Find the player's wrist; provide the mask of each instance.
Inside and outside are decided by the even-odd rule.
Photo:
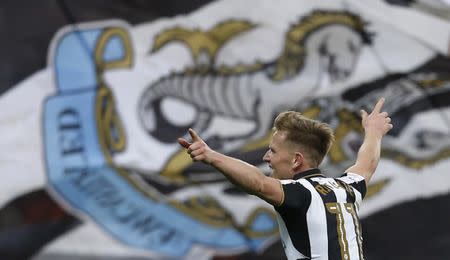
[[[382,130],[370,128],[366,128],[365,131],[365,139],[379,139],[381,140],[384,134]]]
[[[211,149],[207,149],[209,150],[205,152],[205,158],[204,162],[211,165],[216,165],[221,161],[220,157],[223,156],[223,155]]]

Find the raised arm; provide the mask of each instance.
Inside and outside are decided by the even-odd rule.
[[[283,199],[283,192],[280,181],[274,178],[265,176],[258,168],[243,161],[220,153],[213,150],[202,140],[194,130],[188,129],[192,139],[192,143],[190,143],[185,139],[181,138],[177,139],[180,145],[187,149],[187,152],[194,161],[201,161],[211,165],[218,170],[232,183],[250,194],[255,195],[274,205],[279,205]]]
[[[359,150],[355,164],[346,170],[346,172],[350,172],[364,176],[367,185],[376,169],[380,158],[381,146],[381,142],[382,138],[393,126],[387,112],[380,112],[384,103],[384,98],[380,98],[372,111],[369,115],[366,111],[362,110],[361,109],[362,123],[365,133],[364,140]]]

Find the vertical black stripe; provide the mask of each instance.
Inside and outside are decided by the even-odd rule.
[[[283,188],[285,195],[285,200],[281,206],[275,208],[284,221],[293,245],[297,251],[310,258],[311,256],[311,249],[308,230],[308,226],[306,217],[306,213],[311,203],[311,192],[300,183],[293,183],[291,184],[284,184]]]

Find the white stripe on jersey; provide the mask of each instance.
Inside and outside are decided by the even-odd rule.
[[[311,183],[304,179],[296,180],[311,192],[311,204],[307,212],[308,231],[311,248],[311,259],[324,260],[328,260],[328,234],[327,229],[326,210],[323,204],[321,197]]]
[[[362,200],[362,196],[361,194],[356,188],[352,187],[353,190],[355,195],[355,204],[357,212],[359,212],[360,207]]]

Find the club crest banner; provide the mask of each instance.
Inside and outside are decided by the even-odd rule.
[[[48,68],[44,72],[49,90],[40,102],[41,109],[43,174],[52,195],[70,212],[93,223],[110,236],[129,247],[171,257],[183,257],[197,247],[228,253],[263,250],[278,239],[278,228],[273,209],[269,204],[236,188],[210,166],[193,162],[176,140],[187,136],[187,128],[193,128],[213,149],[256,165],[267,175],[271,170],[261,161],[270,141],[273,118],[283,110],[296,110],[311,118],[329,123],[335,130],[336,140],[322,167],[327,176],[338,176],[354,162],[363,137],[359,114],[360,109],[370,110],[379,97],[386,97],[385,109],[391,116],[395,128],[384,139],[380,164],[361,209],[362,217],[406,201],[450,193],[450,177],[445,169],[450,168],[450,77],[448,51],[450,31],[448,22],[409,10],[387,8],[385,4],[354,1],[326,1],[319,3],[308,1],[248,1],[241,3],[232,0],[215,2],[189,15],[132,26],[123,21],[113,20],[72,25],[61,29],[53,39],[48,55]],[[35,78],[30,77],[27,84],[41,84]],[[385,13],[400,20],[391,23]],[[432,24],[436,30],[427,30],[425,24]],[[429,189],[419,189],[425,182]]]

